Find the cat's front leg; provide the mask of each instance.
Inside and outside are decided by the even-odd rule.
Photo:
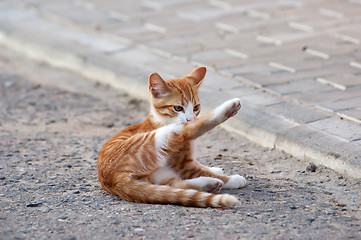
[[[235,98],[225,102],[219,106],[210,114],[190,122],[185,125],[183,134],[184,138],[192,140],[197,138],[233,116],[236,115],[241,107],[241,102],[239,98]]]

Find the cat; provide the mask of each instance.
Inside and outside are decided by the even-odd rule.
[[[126,127],[104,145],[99,154],[98,161],[98,178],[103,189],[108,192],[119,196],[124,200],[142,203],[175,204],[198,207],[208,207],[227,208],[232,207],[238,203],[238,198],[228,194],[216,194],[222,189],[236,189],[246,186],[246,179],[239,175],[225,176],[221,168],[215,167],[211,168],[202,165],[193,158],[193,150],[192,141],[236,114],[241,107],[240,99],[236,98],[225,102],[219,106],[210,114],[198,118],[201,108],[198,92],[200,86],[206,73],[206,67],[198,67],[186,76],[181,78],[164,81],[158,73],[152,73],[149,78],[149,90],[152,96],[150,113],[144,122]]]

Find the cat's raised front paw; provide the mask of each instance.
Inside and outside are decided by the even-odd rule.
[[[246,186],[246,182],[247,182],[245,178],[244,177],[237,174],[238,175],[233,175],[231,176],[229,181],[225,184],[223,188],[226,189],[236,189],[241,188],[245,186]]]
[[[226,117],[229,118],[237,114],[241,107],[241,104],[240,99],[236,98],[231,100],[230,100],[229,104],[228,102],[225,103],[228,103],[228,109],[226,113],[225,114]]]
[[[237,98],[235,98],[225,102],[221,105],[216,108],[214,112],[214,117],[217,121],[222,122],[235,115],[236,115],[241,107],[241,100]]]

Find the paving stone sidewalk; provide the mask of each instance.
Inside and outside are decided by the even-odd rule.
[[[179,77],[190,71],[194,66],[205,65],[209,70],[202,94],[203,102],[209,110],[229,97],[242,97],[244,106],[241,114],[225,127],[264,146],[282,150],[304,160],[322,164],[348,176],[361,179],[361,27],[361,2],[357,0],[277,1],[221,1],[217,0],[201,1],[180,0],[170,1],[159,0],[127,1],[73,0],[55,1],[33,0],[0,1],[0,44],[54,66],[69,69],[90,78],[99,79],[144,99],[148,73],[156,71],[165,77]]]

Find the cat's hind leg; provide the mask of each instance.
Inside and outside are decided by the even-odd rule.
[[[161,167],[151,173],[150,177],[151,183],[161,185],[167,185],[183,189],[194,189],[200,191],[212,193],[217,193],[223,186],[223,182],[219,179],[208,177],[200,177],[192,179],[183,180],[171,169],[165,166],[166,167]]]
[[[241,188],[245,186],[247,182],[245,178],[244,177],[237,174],[230,176],[230,177],[229,181],[222,187],[225,189],[236,189]],[[223,169],[218,167],[210,167],[209,170],[214,173],[218,175],[223,175]]]
[[[214,173],[217,174],[221,174],[219,175],[223,174],[223,169],[218,167],[209,167],[209,170]]]
[[[221,180],[224,184],[222,189],[237,189],[246,186],[246,179],[238,174],[230,176],[224,175],[222,169],[218,168],[210,168],[202,165],[196,161],[192,160],[186,157],[183,163],[175,166],[180,177],[184,179],[196,179],[200,177],[206,177],[215,178]]]
[[[229,177],[229,181],[222,187],[225,189],[236,189],[241,188],[246,186],[247,182],[245,178],[244,177],[237,174]]]
[[[189,184],[191,186],[197,187],[199,191],[202,191],[212,193],[216,193],[220,191],[224,184],[222,181],[216,178],[208,177],[200,177],[191,179],[185,180],[182,181],[185,182]]]

